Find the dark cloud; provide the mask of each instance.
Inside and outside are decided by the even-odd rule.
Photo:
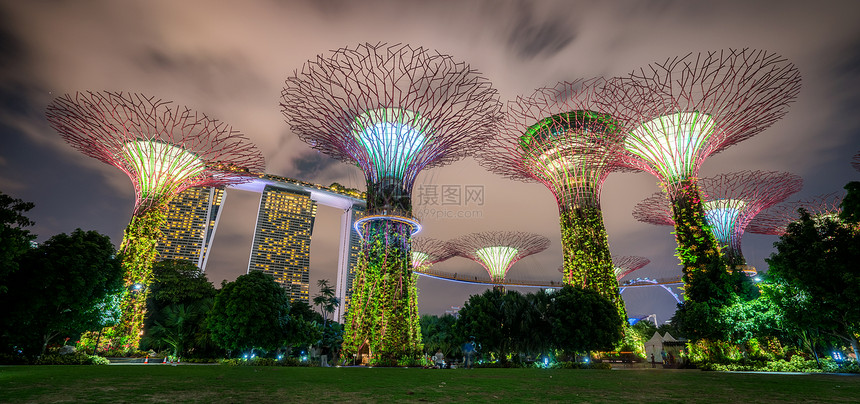
[[[532,3],[520,2],[515,17],[515,21],[511,26],[508,35],[508,45],[523,59],[532,59],[539,56],[548,57],[556,55],[573,42],[576,37],[576,30],[570,21],[554,15],[544,18],[536,17],[534,7]]]
[[[310,151],[301,154],[291,159],[292,170],[289,174],[290,178],[305,179],[313,179],[326,178],[330,176],[329,170],[332,170],[343,164],[339,161],[328,157],[316,151]]]

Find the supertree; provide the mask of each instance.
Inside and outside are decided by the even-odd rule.
[[[859,152],[853,156],[851,163],[852,167],[856,169],[854,170],[860,171],[860,152]]]
[[[754,273],[752,269],[747,267],[741,248],[742,237],[750,222],[761,212],[782,201],[802,188],[802,178],[791,173],[767,171],[743,171],[699,179],[698,185],[703,195],[703,205],[705,221],[711,233],[718,242],[722,256],[732,269],[739,269]],[[671,205],[663,193],[656,193],[635,206],[633,216],[639,221],[659,225],[675,225]]]
[[[128,175],[134,187],[136,199],[132,217],[125,231],[119,251],[125,272],[125,284],[127,291],[121,299],[121,320],[113,331],[113,343],[136,350],[142,331],[149,285],[152,281],[151,267],[157,254],[155,248],[164,221],[167,203],[176,195],[189,188],[203,186],[221,186],[248,181],[264,169],[264,159],[259,150],[243,135],[225,123],[172,103],[141,94],[103,91],[69,94],[56,98],[47,108],[47,121],[71,145],[86,155],[118,168]]]
[[[455,255],[447,242],[431,238],[423,237],[417,237],[412,239],[412,265],[414,270],[419,270],[423,268],[428,268],[434,264],[440,262],[447,260]]]
[[[789,202],[785,202],[774,206],[755,217],[750,223],[747,229],[750,233],[781,236],[785,233],[789,224],[800,219],[799,209],[805,209],[812,217],[823,216],[837,216],[841,211],[841,204],[844,197],[843,193],[836,192],[807,199]]]
[[[454,254],[477,262],[483,266],[493,282],[502,282],[510,268],[518,261],[527,256],[541,252],[548,248],[550,241],[545,237],[537,234],[522,232],[489,231],[487,232],[473,233],[460,237],[449,242],[450,246]]]
[[[363,44],[353,48],[342,48],[327,56],[319,56],[287,79],[282,94],[282,111],[295,134],[316,149],[334,158],[356,164],[364,171],[367,187],[367,215],[356,224],[363,237],[363,247],[345,323],[343,350],[348,355],[366,351],[378,363],[388,363],[420,354],[419,342],[411,338],[418,326],[417,309],[408,307],[415,301],[409,295],[415,293],[409,250],[411,234],[420,228],[412,213],[411,191],[416,177],[422,169],[444,165],[472,154],[492,133],[501,113],[496,90],[471,67],[446,55],[404,45]]]
[[[716,239],[707,229],[704,207],[697,180],[699,169],[707,157],[760,133],[787,113],[789,103],[796,99],[800,86],[800,76],[794,65],[777,55],[766,51],[742,49],[687,55],[652,64],[614,82],[617,86],[609,100],[610,104],[622,108],[619,114],[629,126],[624,152],[619,156],[629,167],[649,172],[658,178],[671,203],[677,243],[677,254],[683,267],[685,286],[689,284],[695,274],[712,266],[719,257]]]
[[[627,275],[644,267],[651,262],[648,258],[637,256],[623,256],[619,257],[613,257],[614,271],[617,281],[619,281]]]
[[[494,172],[515,180],[541,182],[552,192],[556,199],[559,210],[564,269],[563,283],[593,289],[613,301],[622,315],[626,315],[614,273],[605,226],[600,207],[600,194],[602,186],[610,172],[624,169],[616,157],[624,144],[623,125],[615,119],[613,105],[599,100],[606,97],[607,81],[600,78],[570,82],[562,82],[552,87],[538,89],[529,97],[518,97],[507,104],[507,112],[496,135],[477,156],[483,166]]]

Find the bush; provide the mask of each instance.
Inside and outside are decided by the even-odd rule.
[[[218,363],[220,359],[208,358],[188,358],[186,359],[182,359],[183,362],[190,363]]]
[[[586,369],[607,370],[611,370],[611,364],[603,362],[591,362],[587,363],[583,362],[557,362],[549,367],[556,369]]]
[[[771,372],[786,372],[819,373],[823,372],[832,373],[860,373],[860,366],[855,362],[845,362],[841,367],[833,361],[829,359],[820,359],[821,370],[815,360],[811,359],[806,359],[800,355],[794,355],[789,361],[783,360],[765,361],[745,360],[729,363],[708,363],[700,364],[701,370],[718,371],[748,371]]]
[[[223,365],[234,366],[272,366],[295,367],[311,367],[312,365],[308,362],[301,361],[297,358],[288,357],[280,360],[269,358],[256,358],[248,360],[241,358],[222,359],[218,361]]]
[[[40,365],[106,365],[111,364],[109,360],[102,357],[89,355],[79,352],[75,352],[77,353],[64,355],[54,354],[50,354],[44,355],[37,359],[33,364]]]
[[[477,363],[473,366],[476,368],[526,368],[532,366],[521,362],[506,361],[502,362],[501,360],[496,362],[489,362]]]
[[[4,353],[0,353],[0,365],[25,365],[30,363],[29,359],[25,356],[21,355],[16,355]]]

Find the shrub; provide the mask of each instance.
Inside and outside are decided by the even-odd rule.
[[[611,370],[611,364],[603,362],[591,362],[587,363],[581,362],[557,362],[551,366],[551,368],[558,369],[588,369],[607,370]]]
[[[231,366],[273,366],[296,367],[311,367],[312,365],[308,362],[301,361],[297,358],[288,357],[280,360],[269,358],[256,358],[247,360],[240,358],[223,359],[219,360],[220,364]]]
[[[109,360],[102,357],[89,355],[79,352],[75,352],[77,353],[64,355],[52,354],[43,355],[33,363],[37,365],[106,365],[111,364]]]

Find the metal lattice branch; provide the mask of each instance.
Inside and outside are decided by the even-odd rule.
[[[286,80],[281,103],[282,111],[293,132],[312,147],[336,159],[356,163],[362,168],[369,183],[378,183],[383,180],[393,181],[409,192],[419,171],[425,168],[443,165],[472,154],[494,132],[495,124],[501,115],[497,92],[475,69],[448,56],[405,45],[364,44],[353,48],[340,48],[327,57],[321,56],[307,62],[302,69]]]
[[[547,249],[550,243],[549,239],[537,234],[521,232],[490,231],[488,232],[474,233],[463,236],[449,242],[454,254],[480,263],[487,271],[493,280],[503,280],[509,269],[518,261],[527,256],[538,253]]]
[[[507,104],[507,111],[497,133],[477,156],[480,163],[491,171],[515,180],[541,182],[553,192],[560,206],[586,206],[599,207],[599,197],[602,185],[610,172],[625,169],[616,158],[624,144],[624,127],[615,117],[615,105],[605,101],[609,87],[605,79],[597,78],[570,82],[560,82],[556,86],[538,89],[530,97],[519,96]]]
[[[412,266],[416,269],[425,266],[430,266],[436,263],[447,260],[455,255],[448,243],[436,239],[423,237],[411,238],[412,248]]]
[[[260,151],[243,135],[225,123],[172,103],[141,94],[103,91],[69,94],[57,98],[48,106],[46,115],[51,126],[69,143],[84,154],[119,168],[131,178],[136,193],[135,216],[163,203],[188,188],[202,186],[220,186],[244,182],[264,171],[264,160]]]
[[[800,74],[794,65],[779,55],[762,50],[741,49],[688,55],[649,65],[634,72],[628,77],[612,82],[617,88],[607,93],[612,95],[611,104],[621,109],[617,115],[633,126],[626,139],[626,150],[620,157],[629,167],[649,172],[658,177],[671,195],[684,180],[697,177],[699,169],[707,157],[762,132],[787,113],[789,104],[796,98],[800,88]]]
[[[741,251],[741,240],[744,232],[750,223],[759,213],[784,200],[789,196],[801,190],[803,181],[801,177],[790,173],[769,171],[744,171],[700,179],[699,185],[703,195],[703,203],[706,221],[717,240],[723,245],[738,253]],[[674,225],[671,207],[663,193],[657,193],[636,205],[633,215],[637,220],[658,225]]]
[[[773,235],[781,236],[785,233],[789,224],[799,219],[800,217],[798,210],[802,208],[809,212],[813,216],[817,216],[838,215],[841,211],[841,204],[844,197],[844,193],[836,192],[803,200],[782,203],[778,205],[774,206],[755,217],[750,223],[747,228],[747,232],[758,234]]]
[[[858,171],[860,171],[860,152],[856,153],[858,154],[855,154],[851,162],[851,164],[854,169]]]
[[[613,261],[616,278],[619,282],[623,278],[631,273],[640,269],[652,262],[648,258],[637,256],[621,256],[619,257],[613,257]]]

